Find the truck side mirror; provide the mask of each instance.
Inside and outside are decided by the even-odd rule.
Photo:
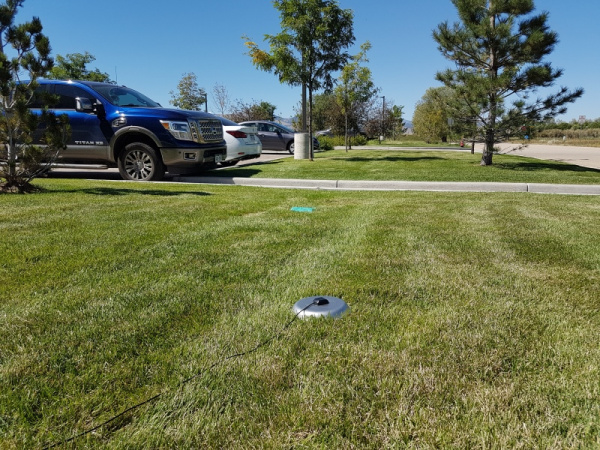
[[[101,101],[97,100],[96,100],[93,105],[95,114],[101,119],[106,117],[106,111],[104,105]]]
[[[89,99],[85,98],[78,97],[74,100],[76,100],[76,111],[90,113],[94,111],[94,109],[92,103]]]

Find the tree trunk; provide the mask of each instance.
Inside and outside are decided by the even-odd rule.
[[[302,107],[301,120],[301,130],[302,132],[306,132],[307,128],[307,121],[306,100],[306,83],[302,83],[302,102],[301,109]]]
[[[304,81],[302,84],[302,96],[301,103],[302,101],[301,108],[302,109],[301,116],[301,131],[306,133],[307,129],[307,90],[307,86]],[[306,69],[305,68],[305,57],[303,52],[301,58],[302,70]]]
[[[312,97],[313,87],[312,82],[309,82],[308,89],[308,123],[309,145],[309,160],[312,161],[314,160],[314,155],[313,138],[312,140],[313,132],[312,107],[313,103],[313,95]]]
[[[480,165],[485,166],[492,165],[493,154],[494,142],[494,130],[489,128],[486,132],[486,137],[483,150],[482,157]]]
[[[348,113],[346,110],[345,117],[345,149],[347,153],[348,151]]]
[[[489,93],[489,120],[486,131],[484,148],[480,165],[485,166],[492,165],[493,153],[495,138],[496,110],[498,101],[494,93]],[[498,69],[496,63],[496,55],[494,47],[490,50],[489,61],[489,75],[493,83],[497,79]],[[492,29],[495,29],[495,18],[494,14],[491,14],[490,21],[490,25]],[[493,0],[489,0],[488,6],[488,10],[492,12],[493,4]]]
[[[12,131],[10,132],[7,147],[7,181],[12,182],[15,178],[17,173],[16,164],[16,159],[17,154],[16,145],[13,139]]]

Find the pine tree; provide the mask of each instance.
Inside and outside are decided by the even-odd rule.
[[[460,104],[455,105],[455,119],[479,123],[485,144],[481,165],[491,165],[494,144],[519,130],[524,125],[552,118],[566,112],[566,104],[573,102],[583,94],[583,89],[577,89],[572,92],[563,86],[557,93],[530,101],[529,96],[539,88],[551,87],[562,74],[562,70],[553,68],[544,58],[552,52],[558,40],[557,34],[548,28],[548,13],[534,14],[534,0],[451,0],[458,11],[460,22],[450,25],[446,22],[440,24],[433,34],[441,52],[448,59],[456,63],[457,69],[438,73],[437,80],[454,89]]]
[[[0,187],[4,191],[23,192],[32,188],[30,182],[46,170],[66,142],[68,131],[68,120],[66,115],[56,116],[43,107],[41,115],[34,114],[28,108],[34,96],[38,78],[45,76],[52,67],[54,61],[50,56],[50,46],[48,38],[42,34],[42,23],[36,16],[29,22],[18,25],[14,23],[18,8],[22,6],[24,0],[8,0],[0,5],[0,177],[6,180]],[[43,121],[45,130],[42,134],[43,146],[33,145],[33,135]],[[24,74],[28,77],[27,82],[21,78]]]

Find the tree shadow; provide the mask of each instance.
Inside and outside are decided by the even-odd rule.
[[[447,158],[435,156],[397,156],[375,157],[357,157],[355,156],[346,158],[342,157],[337,157],[327,158],[330,160],[342,161],[361,162],[375,162],[379,161],[396,162],[414,162],[418,161],[439,160],[444,160]]]
[[[285,160],[274,160],[270,161],[260,161],[245,165],[223,168],[212,168],[199,171],[196,175],[200,177],[202,176],[219,177],[250,177],[261,173],[261,171],[253,168],[268,165],[273,165],[280,164]]]
[[[63,193],[80,193],[99,196],[115,196],[138,195],[161,196],[166,197],[186,195],[199,196],[208,196],[212,194],[206,192],[190,191],[172,191],[156,189],[152,189],[148,190],[132,188],[121,188],[99,187],[95,187],[93,188],[70,189],[60,190],[43,189],[42,192]]]
[[[250,168],[250,166],[245,166],[237,168],[230,168],[223,170],[215,170],[199,174],[199,176],[222,177],[230,178],[231,177],[251,177],[254,175],[260,174],[262,172],[259,170]]]
[[[45,178],[58,179],[81,179],[100,180],[113,181],[122,180],[122,178],[118,172],[112,172],[105,170],[101,170],[93,171],[95,170],[66,171],[62,171],[54,169],[46,174]]]
[[[231,169],[226,172],[214,173],[210,176],[221,177],[245,177],[249,178],[253,176],[263,173],[259,170],[255,170],[247,168],[240,168],[238,169]]]
[[[589,168],[573,164],[570,164],[558,161],[548,161],[538,160],[540,161],[516,162],[508,162],[494,163],[493,166],[499,169],[515,171],[531,172],[542,171],[548,171],[571,172],[595,174],[600,173],[600,169]]]

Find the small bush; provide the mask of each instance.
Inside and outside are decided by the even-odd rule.
[[[337,136],[330,137],[326,136],[320,136],[318,139],[322,150],[332,150],[336,146],[346,146],[345,138],[342,134]],[[353,137],[349,137],[349,146],[356,146],[367,145],[368,141],[367,137],[360,135],[358,135]]]
[[[358,135],[352,138],[351,137],[352,145],[358,145],[356,146],[365,145],[368,143],[368,140],[366,136],[360,135]]]
[[[334,144],[333,142],[334,138],[326,136],[319,136],[318,138],[320,149],[324,151],[331,150],[335,149],[334,148]]]

